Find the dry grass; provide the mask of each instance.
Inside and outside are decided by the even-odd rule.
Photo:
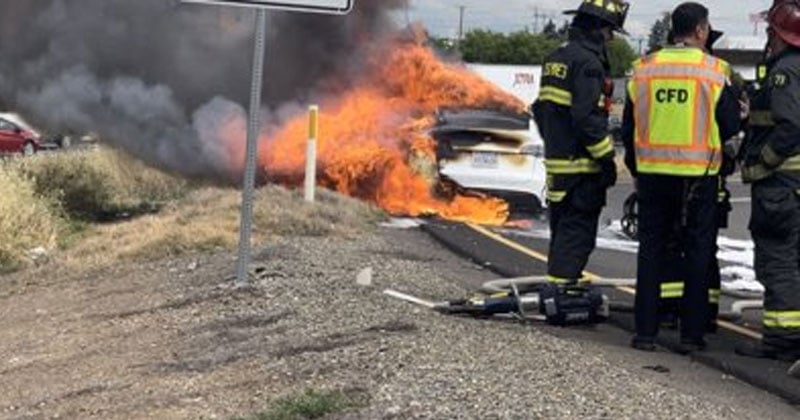
[[[62,223],[51,203],[41,199],[36,195],[33,181],[17,172],[0,164],[0,272],[12,270],[31,261],[27,252],[36,247],[52,248],[55,244]]]
[[[105,148],[64,153],[41,155],[28,159],[18,159],[9,166],[27,177],[33,179],[37,194],[57,202],[70,218],[85,220],[99,220],[112,218],[118,213],[138,213],[181,196],[187,190],[187,182],[149,167],[120,152]]]
[[[0,162],[0,271],[6,271],[26,266],[31,260],[25,256],[31,248],[44,247],[55,254],[53,259],[79,269],[110,265],[120,260],[143,260],[180,255],[186,252],[233,249],[238,243],[241,192],[234,189],[200,187],[148,167],[118,152],[102,149],[42,155],[32,158]],[[301,193],[270,185],[257,191],[254,213],[253,241],[258,244],[275,235],[351,235],[373,226],[383,213],[368,205],[327,191],[320,191],[318,202],[312,205],[305,203]],[[97,224],[92,222],[113,219],[120,213],[143,216],[124,222]],[[58,244],[63,249],[55,253]]]
[[[71,267],[90,268],[109,265],[121,260],[147,260],[175,256],[189,252],[234,249],[238,243],[241,194],[236,189],[202,188],[192,192],[185,198],[169,205],[158,214],[149,215],[124,223],[94,227],[92,233],[63,255],[62,259]],[[317,204],[305,204],[301,193],[276,186],[268,186],[257,191],[254,212],[253,243],[259,244],[277,236],[320,236],[327,235],[350,236],[369,229],[382,217],[382,213],[369,205],[326,191],[321,191]]]

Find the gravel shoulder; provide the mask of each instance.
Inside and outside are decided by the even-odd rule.
[[[383,296],[382,290],[389,287],[427,298],[439,299],[466,295],[469,286],[495,276],[447,252],[418,230],[382,229],[352,238],[312,237],[280,239],[254,257],[252,288],[233,291],[230,275],[235,261],[230,253],[201,254],[143,264],[128,264],[86,274],[44,269],[0,278],[0,418],[19,419],[54,418],[228,418],[260,412],[277,398],[309,390],[338,390],[366,395],[366,405],[332,417],[360,419],[395,418],[579,418],[796,419],[800,412],[778,399],[684,358],[665,353],[643,354],[627,349],[627,335],[609,326],[567,330],[505,322],[447,318]],[[373,271],[373,286],[356,285],[356,275],[369,266]]]

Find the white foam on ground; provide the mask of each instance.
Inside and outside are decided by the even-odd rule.
[[[763,285],[757,281],[753,268],[754,254],[754,242],[747,240],[741,240],[720,236],[717,241],[719,249],[717,255],[718,261],[724,266],[721,270],[722,286],[723,291],[731,291],[763,293],[764,289]],[[630,239],[623,233],[620,221],[616,219],[600,229],[597,240],[597,248],[633,254],[638,253],[638,242]],[[538,227],[529,231],[508,230],[504,232],[514,235],[549,240],[551,231],[545,227]]]
[[[723,290],[751,292],[758,293],[764,293],[765,290],[762,284],[757,281],[754,270],[752,268],[740,266],[730,266],[721,268],[722,286]]]
[[[426,223],[422,220],[413,218],[392,218],[387,222],[380,223],[380,226],[383,227],[397,229],[410,229],[417,228]]]

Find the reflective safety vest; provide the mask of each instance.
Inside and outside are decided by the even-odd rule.
[[[680,176],[700,176],[715,175],[719,173],[723,157],[719,128],[716,122],[716,107],[728,79],[729,67],[726,62],[709,55],[696,48],[675,47],[663,49],[639,60],[634,65],[633,75],[628,84],[628,92],[633,103],[635,123],[635,148],[637,171],[641,173]]]

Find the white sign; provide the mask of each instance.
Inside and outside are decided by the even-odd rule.
[[[540,85],[542,69],[540,65],[531,65],[527,66],[515,65],[470,64],[467,64],[468,68],[483,78],[491,82],[502,90],[515,96],[528,106],[538,97]]]
[[[184,2],[203,3],[230,6],[239,6],[290,11],[329,14],[347,14],[352,10],[354,0],[282,0],[278,1],[266,0],[183,0]]]

